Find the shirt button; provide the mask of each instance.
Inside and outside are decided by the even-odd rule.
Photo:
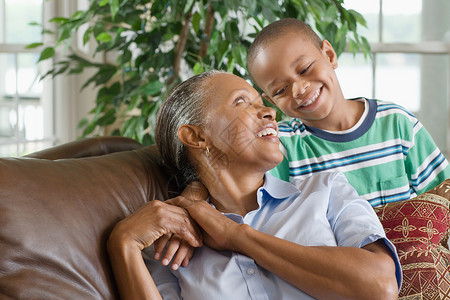
[[[253,275],[255,273],[255,269],[253,268],[248,268],[247,271],[248,276],[249,275]]]

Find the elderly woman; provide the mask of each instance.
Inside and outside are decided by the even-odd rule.
[[[323,173],[292,184],[275,179],[267,171],[280,163],[283,157],[280,151],[274,110],[263,105],[260,95],[244,79],[228,73],[211,71],[193,77],[177,86],[162,104],[157,121],[156,135],[158,148],[166,164],[179,170],[189,179],[199,179],[209,191],[208,201],[193,201],[186,197],[179,197],[169,202],[152,201],[116,225],[108,241],[108,249],[122,299],[270,299],[396,299],[401,279],[401,271],[393,245],[387,240],[380,222],[367,201],[360,199],[341,173]],[[142,251],[163,236],[180,236],[184,243],[197,248],[188,265],[167,267],[154,260],[143,261]]]

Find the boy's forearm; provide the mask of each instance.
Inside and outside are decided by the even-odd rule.
[[[204,185],[200,182],[198,181],[194,181],[190,183],[189,183],[186,187],[180,195],[190,200],[197,200],[197,201],[201,200],[205,200],[207,199],[209,195],[208,191]]]

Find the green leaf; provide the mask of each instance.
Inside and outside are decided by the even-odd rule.
[[[89,121],[88,120],[87,118],[83,118],[79,121],[78,125],[78,129],[81,129],[87,125]]]
[[[186,2],[184,9],[183,14],[185,14],[189,12],[191,8],[194,3],[195,0],[187,0],[187,4]]]
[[[41,42],[36,42],[38,43],[33,43],[26,46],[25,49],[31,49],[36,48],[43,45],[43,43]]]
[[[192,25],[195,32],[197,34],[199,33],[199,29],[200,25],[201,15],[197,12],[195,12],[192,18]]]
[[[351,9],[347,11],[349,12],[347,13],[350,13],[355,18],[358,23],[365,27],[367,27],[367,25],[366,21],[362,15],[356,11],[352,9]]]
[[[198,62],[194,65],[193,69],[194,75],[199,74],[203,72],[204,72],[204,68],[202,64],[199,62]]]
[[[103,32],[101,33],[100,34],[96,36],[96,39],[101,42],[105,42],[106,43],[111,41],[112,39],[111,35],[109,33]]]
[[[84,32],[83,37],[83,45],[87,45],[85,44],[90,40],[90,36],[92,33],[92,28],[90,27]]]
[[[68,18],[62,17],[56,17],[51,19],[50,18],[49,22],[61,24],[63,23],[67,23],[69,20]]]
[[[42,51],[40,56],[38,60],[38,62],[48,59],[54,56],[55,52],[55,49],[52,47],[47,47]]]
[[[98,126],[102,126],[103,127],[112,124],[116,119],[115,115],[116,111],[115,108],[111,108],[101,117],[96,122]]]
[[[100,7],[102,7],[106,5],[107,3],[108,5],[109,0],[102,0],[99,4]]]
[[[110,2],[110,9],[112,17],[113,21],[115,17],[119,10],[119,0],[109,0]]]
[[[85,128],[83,131],[82,136],[83,137],[85,137],[94,131],[97,125],[96,122],[92,121],[94,122],[89,123]]]
[[[133,110],[133,109],[138,107],[141,102],[142,98],[137,95],[133,95],[135,96],[132,96],[129,104],[128,105],[127,109],[128,111]]]
[[[156,95],[160,94],[161,90],[162,89],[164,85],[159,81],[151,81],[142,87],[142,92],[145,94],[153,96],[158,96]]]

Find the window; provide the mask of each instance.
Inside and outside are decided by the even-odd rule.
[[[27,44],[42,41],[41,30],[39,26],[30,26],[29,23],[34,22],[42,23],[43,17],[43,0],[0,0],[0,64],[3,68],[0,68],[0,156],[19,156],[51,146],[54,140],[52,118],[53,114],[52,93],[48,91],[48,85],[44,87],[44,82],[39,80],[41,64],[36,64],[41,49],[24,49]]]
[[[360,33],[367,37],[372,47],[373,60],[365,60],[362,54],[355,57],[349,53],[345,53],[340,57],[337,72],[345,97],[350,98],[364,96],[398,103],[417,116],[428,130],[443,153],[449,157],[448,137],[449,131],[448,104],[450,100],[449,84],[450,60],[450,2],[446,0],[427,1],[419,0],[398,0],[394,1],[380,0],[345,0],[346,9],[353,9],[361,13],[365,18],[368,24],[368,29],[363,29]]]

